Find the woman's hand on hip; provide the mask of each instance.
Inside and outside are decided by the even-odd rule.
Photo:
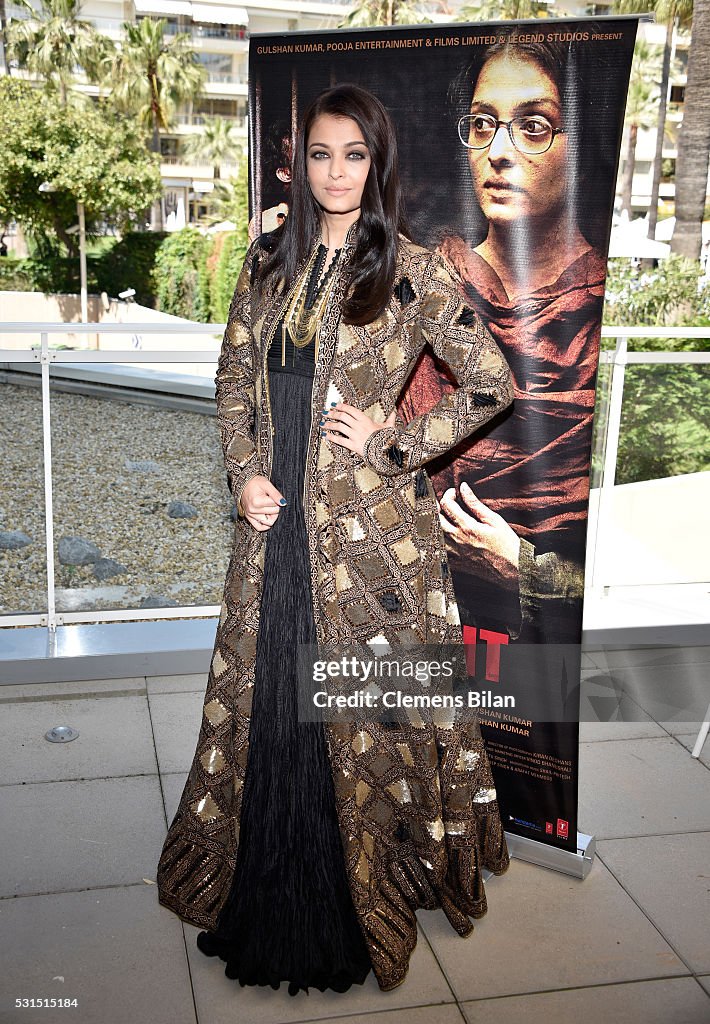
[[[358,454],[362,457],[364,453],[364,444],[373,432],[384,427],[394,426],[396,421],[396,409],[393,410],[384,422],[380,423],[374,421],[359,409],[345,402],[340,402],[324,413],[321,419],[322,429],[329,440],[341,445]]]
[[[281,507],[287,503],[283,495],[271,482],[266,476],[256,475],[249,480],[243,488],[240,496],[240,500],[244,516],[257,531],[264,531],[270,528],[275,522]]]

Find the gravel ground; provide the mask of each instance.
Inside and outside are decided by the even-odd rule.
[[[56,607],[59,611],[135,607],[145,604],[220,605],[233,536],[232,503],[222,459],[217,420],[212,416],[53,391],[51,402]],[[46,578],[41,389],[4,383],[1,387],[0,435],[2,470],[0,493],[0,531],[20,530],[31,538],[31,544],[12,550],[0,550],[0,614],[46,612]],[[115,559],[127,570],[102,582],[95,577],[93,564],[72,566],[59,564],[58,543],[64,537],[78,536],[97,545],[103,558]],[[177,500],[195,505],[196,518],[172,518],[166,513],[170,503]],[[128,461],[156,463],[155,471],[128,467]]]

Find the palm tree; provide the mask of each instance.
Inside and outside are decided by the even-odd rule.
[[[710,155],[710,0],[697,0],[694,7],[682,127],[679,143],[676,170],[675,227],[671,242],[671,250],[693,259],[699,259],[702,240],[702,224],[707,196],[708,170]]]
[[[0,0],[0,74],[8,74],[6,54],[5,37],[5,32],[7,25],[6,5],[5,0]]]
[[[61,104],[66,107],[77,67],[82,68],[90,80],[95,80],[105,56],[111,47],[110,40],[103,36],[90,24],[80,20],[81,0],[41,0],[41,8],[37,12],[28,0],[18,0],[31,14],[30,19],[11,22],[5,29],[8,56],[22,67],[46,81],[51,86],[57,85]]]
[[[626,104],[625,124],[628,129],[625,162],[621,185],[622,209],[626,209],[631,219],[632,186],[635,164],[636,141],[639,128],[652,128],[656,120],[656,106],[658,102],[658,86],[655,71],[659,70],[657,55],[648,43],[638,39],[636,45],[630,75]]]
[[[186,141],[183,150],[184,154],[188,157],[205,160],[213,165],[213,179],[220,179],[220,165],[232,158],[239,158],[244,150],[241,142],[233,136],[233,125],[229,120],[219,117],[204,117],[204,129],[202,133],[190,136]]]
[[[361,0],[339,24],[338,28],[351,27],[366,27],[401,24],[423,24],[431,22],[431,17],[419,11],[416,5],[405,0]]]
[[[662,153],[666,130],[667,100],[674,27],[688,28],[692,17],[693,0],[615,0],[613,7],[618,14],[649,12],[654,13],[656,22],[664,24],[666,29],[660,85],[660,98],[657,121],[656,146],[653,167],[652,189],[650,202],[647,237],[654,239],[657,223],[659,192],[663,158]]]
[[[476,22],[502,20],[512,20],[547,17],[549,13],[547,3],[540,0],[479,0],[479,2],[466,3],[460,10],[455,20]]]
[[[242,152],[238,159],[237,173],[227,181],[221,179],[216,182],[212,195],[211,222],[232,221],[237,227],[237,231],[243,231],[246,238],[249,219],[248,210],[248,166],[246,153]]]
[[[192,49],[190,37],[185,33],[179,33],[166,42],[164,32],[167,20],[143,18],[139,23],[124,23],[124,37],[121,50],[106,63],[106,79],[112,89],[111,95],[115,104],[121,109],[136,115],[151,135],[151,152],[160,153],[160,132],[168,129],[176,104],[195,97],[201,92],[207,73]],[[161,200],[153,204],[151,215],[151,228],[159,231],[163,229]]]

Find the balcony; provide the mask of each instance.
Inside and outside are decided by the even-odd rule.
[[[25,515],[31,516],[32,558],[15,578],[11,554],[5,553],[11,587],[2,602],[1,626],[41,626],[50,631],[81,624],[194,619],[217,614],[230,536],[228,496],[219,488],[222,474],[213,425],[213,379],[220,326],[171,321],[151,322],[75,324],[0,324],[0,331],[15,347],[0,350],[6,388],[23,411],[3,402],[11,437],[21,421],[33,441],[33,468],[15,495],[22,508],[13,508],[12,496],[5,499],[5,518],[19,529]],[[585,631],[597,638],[655,630],[694,629],[707,619],[709,564],[699,553],[706,549],[704,531],[693,510],[707,505],[710,476],[702,474],[614,487],[623,408],[626,430],[633,421],[633,410],[624,406],[624,375],[709,364],[710,352],[627,352],[626,339],[637,335],[710,337],[710,328],[628,330],[605,328],[603,335],[619,339],[616,352],[602,352],[586,565]],[[128,575],[105,585],[92,576],[93,568],[61,568],[54,536],[78,531],[102,536],[102,555],[126,565]],[[165,519],[164,508],[175,497],[172,465],[178,443],[192,453],[194,437],[203,437],[204,455],[192,454],[183,492],[209,495],[200,525]],[[165,463],[166,475],[143,477],[129,464],[146,459]],[[189,409],[192,415],[178,442],[169,409]],[[124,430],[125,415],[140,418],[147,407],[153,408],[149,428]],[[109,452],[110,480],[102,481],[102,472],[89,451]],[[141,602],[155,592],[169,599],[170,607],[141,609]],[[112,528],[125,518],[125,501],[133,502],[133,529]],[[662,523],[674,520],[677,542],[669,552]],[[27,495],[44,492],[46,515],[36,503],[26,507]],[[94,396],[84,405],[78,396],[67,405],[66,391]],[[81,484],[75,473],[78,466],[92,466]],[[22,345],[22,338],[40,345],[34,349]],[[50,347],[61,339],[69,350]],[[99,348],[86,350],[84,338]],[[66,423],[56,435],[56,422]],[[145,544],[152,556],[145,562]],[[174,543],[183,537],[184,549]]]
[[[187,113],[179,113],[174,116],[174,121],[178,126],[187,127],[198,127],[205,124],[205,119],[213,115],[195,113],[191,114]],[[237,117],[225,115],[218,115],[232,124],[237,132],[246,134],[248,127],[248,118],[245,116],[241,117]]]
[[[200,1024],[234,1018],[234,982],[214,984],[220,964],[206,962],[195,948],[196,929],[158,906],[155,871],[161,847],[182,793],[197,740],[233,524],[214,415],[214,370],[223,326],[153,318],[138,311],[130,323],[0,323],[4,479],[3,528],[25,526],[32,543],[4,550],[0,643],[3,773],[0,795],[6,828],[1,895],[8,946],[3,965],[8,993],[42,998],[42,1019],[58,1019],[47,1007],[56,996],[79,999],[82,1021]],[[472,974],[455,932],[441,929],[442,912],[422,916],[418,959],[409,979],[421,1020],[463,1019],[463,1007],[538,1014],[545,1005],[585,1010],[601,1000],[611,1020],[704,1020],[709,1003],[706,916],[710,756],[697,735],[698,721],[635,707],[612,720],[587,718],[580,723],[579,828],[598,837],[602,854],[585,881],[516,860],[501,879],[484,872],[487,893],[501,918],[481,949],[486,969]],[[634,428],[633,377],[708,368],[710,352],[627,352],[627,339],[638,336],[710,338],[710,329],[606,329],[617,348],[601,355],[590,512],[582,683],[583,703],[601,691],[606,701],[629,676],[664,686],[684,680],[707,690],[707,473],[614,485],[622,432]],[[340,1012],[376,1024],[393,1003],[370,976],[362,990],[338,995]],[[97,561],[75,564],[63,557],[57,542],[66,529],[91,531],[101,547],[101,581]],[[265,1008],[265,993],[248,987],[239,991],[241,1019],[276,1019],[279,1011]],[[179,496],[199,505],[197,517],[170,517],[167,505]],[[59,724],[79,730],[75,743],[48,743],[45,734]],[[331,1001],[318,993],[319,1012],[333,1016]],[[674,873],[672,895],[657,880]],[[579,921],[584,921],[584,956],[579,956]],[[554,909],[555,928],[539,928]],[[121,559],[125,573],[103,563]]]

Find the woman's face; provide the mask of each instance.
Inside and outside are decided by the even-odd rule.
[[[307,139],[306,157],[308,181],[315,200],[327,214],[346,214],[359,213],[363,191],[372,161],[365,139],[356,121],[350,118],[325,114],[318,117],[313,123]]]
[[[567,159],[567,135],[555,134],[551,147],[544,153],[532,155],[521,153],[513,145],[507,128],[499,126],[489,147],[481,150],[468,149],[468,156],[475,192],[482,211],[488,220],[495,223],[509,223],[523,217],[552,220],[562,211],[566,189]],[[486,62],[477,80],[470,108],[471,113],[486,113],[501,121],[508,121],[515,117],[541,115],[554,127],[563,127],[560,97],[556,84],[544,70],[531,60],[505,52],[496,55]]]

